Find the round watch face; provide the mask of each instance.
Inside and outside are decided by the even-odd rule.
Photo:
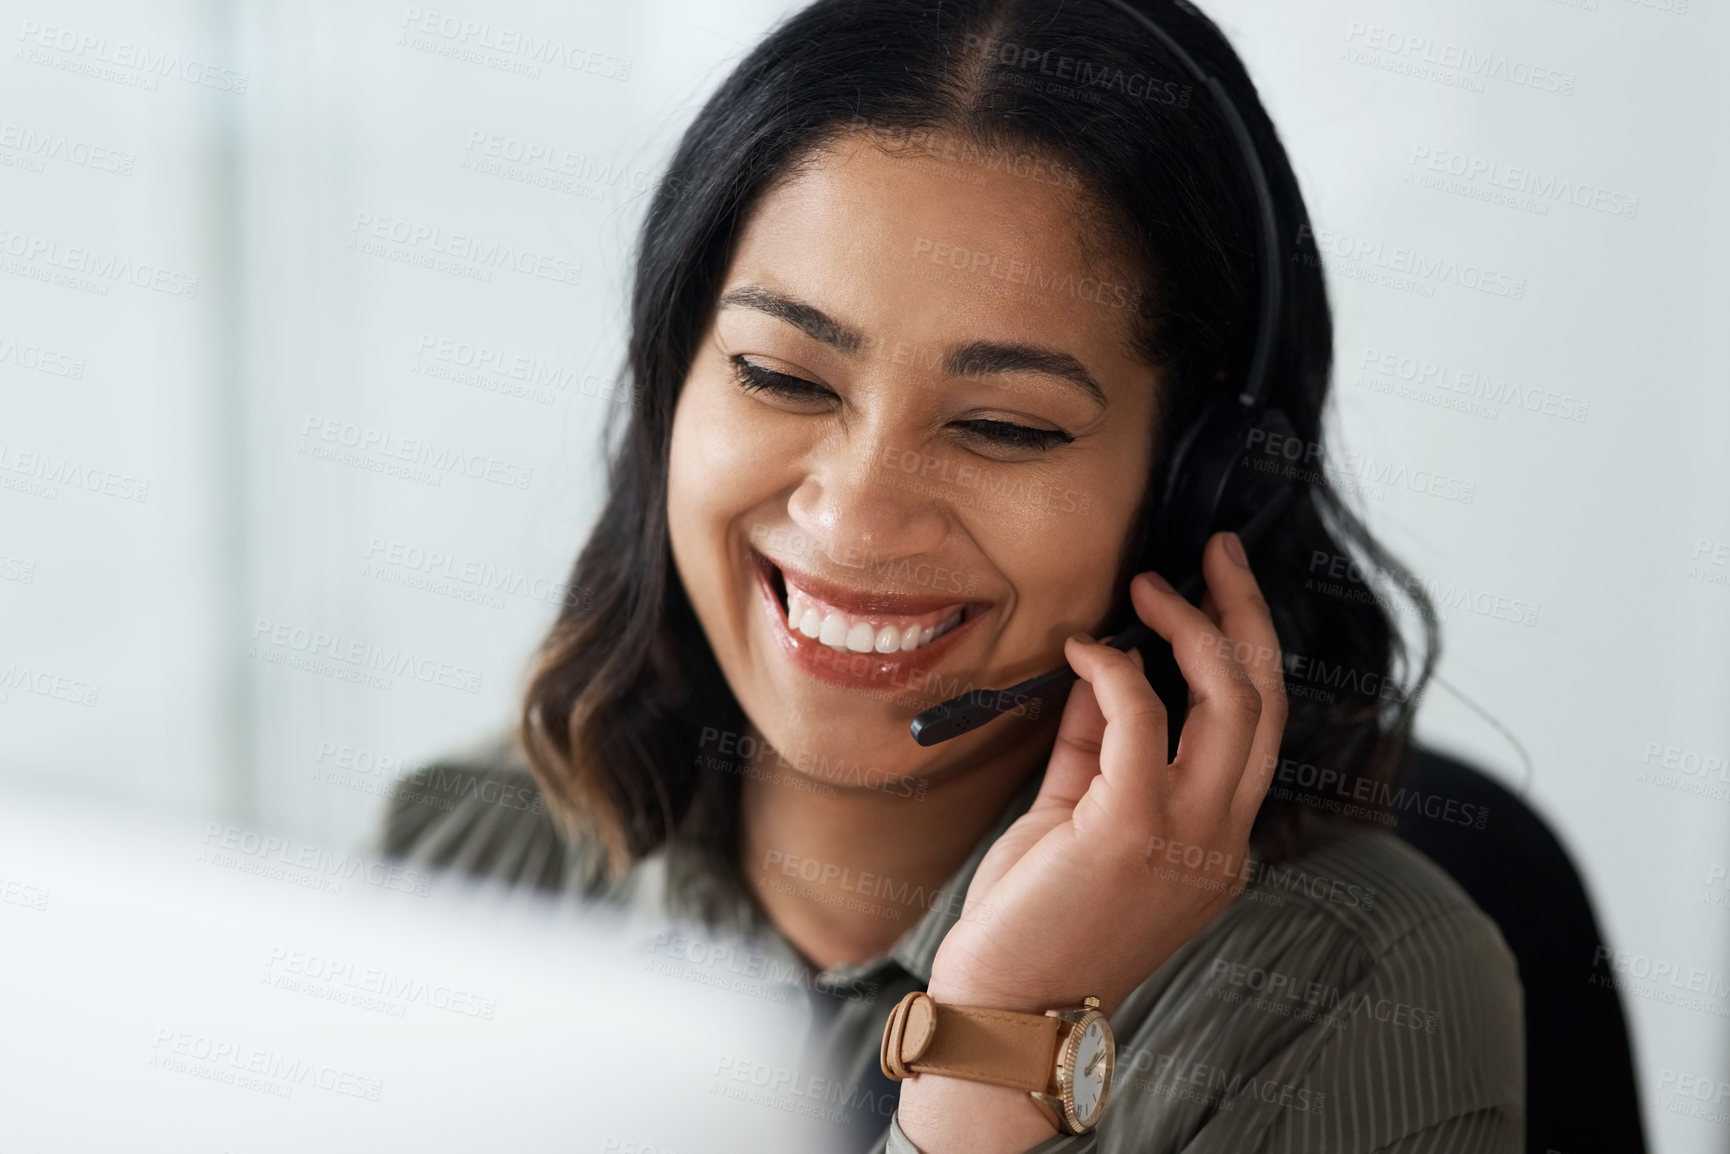
[[[1093,1016],[1083,1028],[1077,1041],[1071,1086],[1076,1119],[1083,1126],[1091,1127],[1096,1124],[1105,1104],[1114,1057],[1106,1020],[1101,1016]]]

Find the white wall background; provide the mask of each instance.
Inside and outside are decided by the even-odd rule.
[[[252,823],[346,845],[370,830],[385,780],[508,719],[529,654],[598,503],[600,427],[621,355],[629,250],[646,190],[697,103],[786,6],[767,2],[493,3],[445,13],[575,42],[613,58],[610,77],[543,65],[538,76],[413,27],[413,5],[379,3],[7,3],[0,5],[0,783],[19,789]],[[1336,309],[1340,446],[1472,483],[1470,503],[1382,485],[1361,502],[1369,520],[1445,601],[1489,593],[1539,607],[1531,626],[1460,607],[1447,614],[1443,675],[1519,738],[1534,769],[1476,712],[1440,690],[1430,695],[1421,733],[1525,789],[1578,858],[1613,946],[1725,982],[1730,972],[1730,783],[1698,767],[1730,760],[1730,482],[1724,467],[1730,396],[1720,352],[1730,251],[1722,216],[1730,14],[1702,0],[1215,1],[1207,5],[1246,57],[1294,157],[1326,249]],[[1725,1150],[1730,1128],[1680,1114],[1666,1073],[1730,1081],[1725,1015],[1628,998],[1649,1132],[1663,1151]],[[277,626],[415,654],[450,667],[451,687],[400,675],[370,686],[272,662]],[[1374,362],[1386,352],[1565,398],[1583,422],[1503,403],[1455,412],[1431,382],[1375,381]],[[496,480],[447,472],[434,484],[306,452],[346,426],[485,463]],[[1397,248],[1494,269],[1524,287],[1518,300],[1448,284],[1385,284],[1371,280]],[[1606,193],[1598,208],[1540,196],[1509,205],[1483,177],[1424,182],[1475,160]],[[378,239],[383,233],[534,251],[569,284],[462,259],[426,268],[428,244]],[[1493,55],[1567,79],[1567,93],[1420,64],[1450,51]],[[513,396],[509,376],[459,364],[482,350],[564,382]],[[535,146],[568,176],[486,155],[496,137],[508,152]],[[1685,768],[1654,782],[1657,746]]]

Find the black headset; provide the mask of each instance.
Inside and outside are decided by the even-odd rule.
[[[1198,601],[1202,591],[1201,554],[1213,532],[1234,529],[1248,548],[1265,533],[1295,494],[1295,477],[1277,450],[1297,435],[1283,412],[1267,405],[1268,381],[1283,291],[1273,199],[1258,152],[1242,118],[1223,88],[1170,35],[1124,0],[1104,0],[1139,22],[1154,35],[1212,97],[1231,134],[1257,199],[1261,276],[1258,329],[1242,390],[1233,398],[1215,398],[1175,443],[1164,472],[1153,526],[1168,555],[1194,560],[1176,589],[1192,602]],[[976,689],[921,712],[910,724],[915,742],[928,747],[970,731],[1008,712],[1031,714],[1030,705],[1054,696],[1077,678],[1073,669],[1067,664],[1003,690]],[[1125,651],[1156,638],[1138,619],[1107,642]],[[1250,454],[1256,450],[1264,458],[1258,463]]]

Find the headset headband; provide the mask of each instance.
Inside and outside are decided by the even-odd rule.
[[[1258,152],[1241,116],[1220,82],[1202,68],[1163,28],[1124,0],[1104,0],[1145,27],[1211,95],[1218,110],[1228,125],[1240,160],[1256,196],[1261,270],[1260,302],[1256,337],[1251,359],[1237,403],[1246,410],[1266,404],[1275,328],[1280,314],[1283,287],[1278,251],[1278,234],[1272,194]]]

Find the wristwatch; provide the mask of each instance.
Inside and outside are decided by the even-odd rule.
[[[1097,997],[1087,997],[1081,1006],[1047,1010],[1042,1014],[936,1003],[924,990],[908,993],[890,1012],[881,1042],[881,1066],[885,1075],[896,1082],[925,1072],[1027,1090],[1061,1134],[1084,1134],[1098,1125],[1109,1097],[1115,1065],[1115,1040]]]

